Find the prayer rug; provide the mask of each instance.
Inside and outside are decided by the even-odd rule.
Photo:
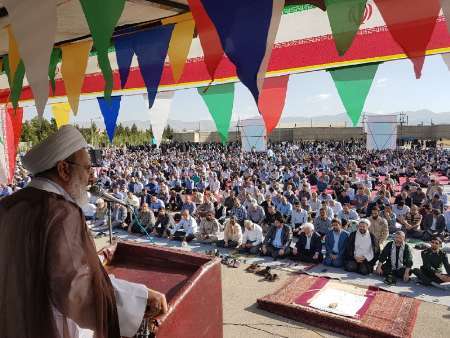
[[[347,284],[326,278],[322,277],[317,279],[310,289],[295,299],[294,303],[299,305],[308,306],[324,311],[344,316],[361,319],[376,295],[376,288]]]
[[[413,298],[405,297],[373,287],[359,290],[353,294],[369,294],[353,316],[344,316],[317,309],[305,304],[314,298],[329,282],[322,278],[306,275],[302,275],[290,279],[283,287],[274,293],[257,300],[259,307],[267,311],[312,325],[323,329],[353,337],[411,337],[416,319],[419,306],[421,302]],[[348,292],[355,289],[352,284],[341,283],[340,292]]]

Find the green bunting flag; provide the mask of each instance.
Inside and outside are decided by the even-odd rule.
[[[379,63],[374,63],[366,65],[346,67],[329,70],[347,113],[354,126],[358,124],[364,105],[379,65]]]
[[[22,90],[25,73],[25,69],[24,64],[21,59],[19,63],[15,73],[14,79],[13,81],[10,77],[9,61],[8,56],[3,58],[3,69],[7,76],[10,87],[10,97],[9,99],[13,105],[14,108],[17,108],[20,97]]]
[[[55,95],[56,82],[55,80],[57,64],[61,61],[62,57],[62,50],[59,48],[54,48],[52,51],[50,59],[49,70],[48,74],[50,79],[52,91],[53,95]]]
[[[109,100],[110,99],[113,87],[113,75],[108,55],[108,50],[111,45],[111,40],[114,29],[121,15],[124,8],[125,0],[80,0],[94,43],[94,47],[97,52],[98,63],[103,75],[105,82],[105,88],[104,93],[105,99]]]
[[[325,0],[326,8],[336,48],[340,56],[343,56],[350,47],[362,22],[363,17],[366,6],[367,0]]]
[[[219,134],[223,143],[226,143],[228,139],[228,133],[232,115],[234,99],[234,83],[211,86],[205,92],[205,88],[198,88],[198,93],[202,96],[215,123]]]

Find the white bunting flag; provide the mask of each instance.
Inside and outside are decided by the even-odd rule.
[[[56,0],[4,0],[3,2],[8,12],[13,33],[18,45],[19,52],[24,64],[26,72],[26,76],[32,90],[38,115],[42,117],[48,99],[49,91],[49,85],[48,72],[50,57],[54,43],[56,31],[57,18],[56,7]]]
[[[174,91],[168,91],[164,92],[159,92],[156,97],[153,107],[149,110],[150,118],[152,129],[153,136],[156,140],[156,144],[159,146],[162,140],[162,136],[165,128],[166,128],[169,115],[171,108],[172,100],[174,95]],[[145,93],[144,98],[146,103],[146,107],[148,107],[148,101],[147,96]]]

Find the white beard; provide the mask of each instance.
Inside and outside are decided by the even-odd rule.
[[[72,182],[69,190],[68,188],[68,193],[79,207],[81,208],[85,207],[88,203],[89,202],[89,198],[88,193],[86,189],[86,186],[81,182],[79,177],[75,177]]]

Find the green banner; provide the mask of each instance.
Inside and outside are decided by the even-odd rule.
[[[107,100],[110,99],[113,87],[113,74],[108,56],[108,52],[111,45],[111,40],[114,29],[124,9],[125,0],[80,0],[93,40],[95,48],[97,52],[98,63],[104,77],[105,85],[104,95]]]
[[[13,81],[10,77],[9,60],[8,56],[3,57],[3,69],[6,73],[11,90],[9,99],[13,105],[14,108],[17,108],[20,97],[22,91],[23,83],[25,75],[25,69],[23,61],[21,59],[18,66]]]
[[[197,88],[199,93],[205,102],[212,117],[216,125],[219,134],[223,143],[228,142],[228,134],[231,121],[234,99],[234,83],[228,83],[230,84],[217,85],[209,87]]]
[[[325,0],[326,8],[333,36],[336,46],[336,48],[340,56],[344,55],[351,45],[362,22],[366,6],[367,0]]]
[[[55,95],[55,91],[56,83],[55,79],[56,73],[57,64],[61,61],[62,57],[62,52],[60,48],[53,48],[50,59],[49,70],[48,74],[49,76],[50,81],[53,95]]]
[[[358,123],[367,97],[379,65],[379,63],[365,65],[346,67],[329,70],[347,113],[347,114],[355,127]]]

